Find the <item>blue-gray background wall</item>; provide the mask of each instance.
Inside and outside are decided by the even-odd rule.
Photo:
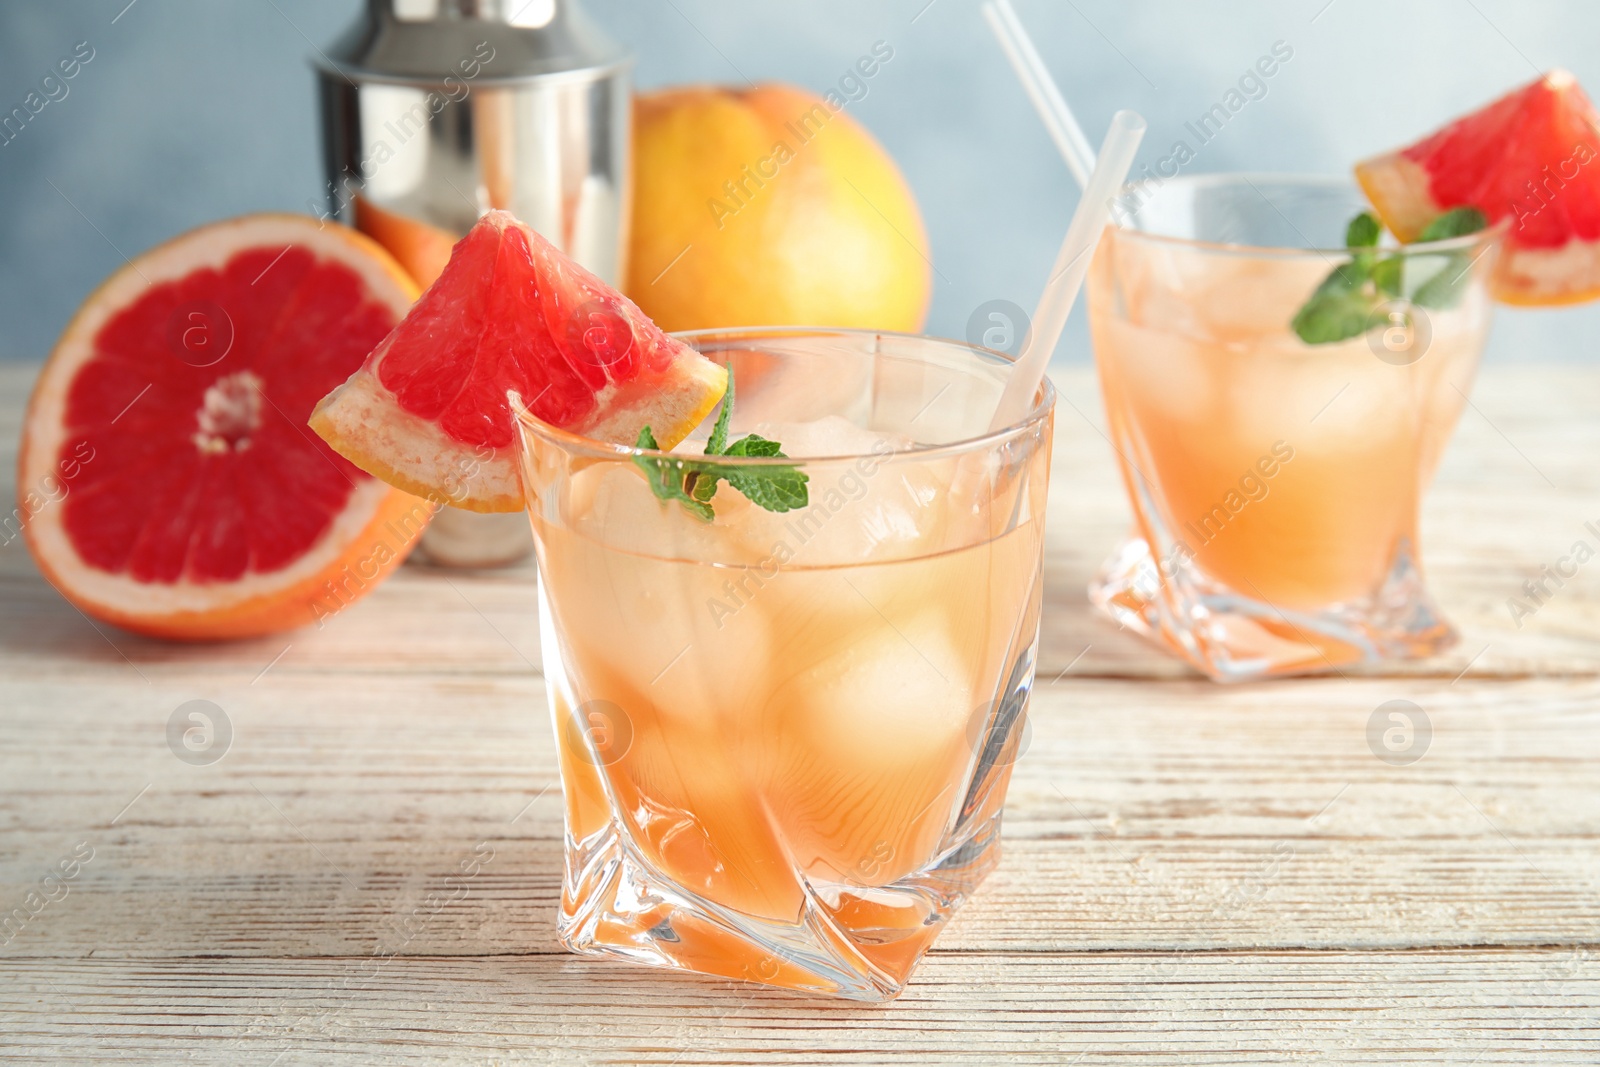
[[[299,210],[322,190],[308,58],[354,18],[362,0],[118,0],[4,0],[0,7],[0,112],[9,112],[79,41],[89,41],[96,58],[0,154],[0,359],[40,358],[84,295],[123,259],[202,221],[253,210]],[[1014,0],[1096,144],[1116,107],[1135,107],[1151,121],[1140,162],[1154,162],[1278,40],[1294,55],[1186,171],[1241,169],[1345,173],[1353,159],[1402,144],[1555,65],[1600,91],[1600,5],[1519,0]],[[938,272],[929,331],[960,336],[974,307],[996,297],[1032,307],[1076,201],[1076,189],[985,27],[973,0],[588,0],[588,8],[637,52],[641,87],[688,81],[784,80],[823,92],[880,39],[896,53],[851,112],[876,134],[902,166],[924,209]],[[1600,327],[1600,308],[1503,313],[1491,344],[1491,359],[1586,359]],[[1075,316],[1058,358],[1087,358],[1081,315]]]

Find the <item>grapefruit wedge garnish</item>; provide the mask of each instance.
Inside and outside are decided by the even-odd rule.
[[[1476,207],[1493,223],[1510,218],[1505,250],[1490,281],[1496,298],[1511,304],[1543,305],[1579,302],[1600,296],[1600,117],[1571,73],[1557,69],[1410,146],[1357,164],[1354,173],[1385,224],[1403,241],[1413,241],[1432,218],[1453,207]]]
[[[359,366],[363,356],[405,315],[416,287],[387,253],[355,231],[292,215],[256,215],[201,227],[130,261],[87,299],[56,345],[37,382],[26,417],[19,461],[19,495],[28,545],[45,577],[85,613],[138,632],[173,638],[204,639],[255,635],[323,620],[373,587],[401,559],[433,508],[365,474],[328,448],[304,424],[318,398]]]
[[[663,333],[633,304],[508,213],[492,210],[456,245],[442,274],[351,378],[317,405],[310,425],[343,455],[367,471],[411,493],[468,510],[493,512],[523,508],[511,394],[543,421],[597,439],[632,445],[647,424],[664,450],[686,437],[718,403],[726,387],[726,372],[687,345]]]

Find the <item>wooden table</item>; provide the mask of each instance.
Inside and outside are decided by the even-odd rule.
[[[560,818],[529,570],[479,575],[411,567],[322,630],[200,649],[162,645],[92,624],[54,594],[16,541],[0,550],[0,909],[17,907],[61,861],[93,852],[69,886],[0,948],[0,1059],[234,1064],[829,1063],[1600,1062],[1600,558],[1588,564],[1518,629],[1505,601],[1600,522],[1600,373],[1552,368],[1486,371],[1428,504],[1425,535],[1432,588],[1464,634],[1454,655],[1383,674],[1226,688],[1212,685],[1088,612],[1083,584],[1127,524],[1089,373],[1063,373],[1044,641],[1029,748],[1010,788],[1003,866],[948,928],[898,1002],[871,1008],[573,957],[555,948]],[[167,747],[168,716],[191,698],[217,702],[235,730],[227,756],[209,767],[184,764]],[[1416,701],[1432,720],[1432,745],[1419,763],[1392,767],[1368,749],[1368,716],[1390,698]],[[0,468],[9,490],[16,430],[32,368],[0,368]],[[493,851],[463,898],[436,910],[445,877],[483,846]]]

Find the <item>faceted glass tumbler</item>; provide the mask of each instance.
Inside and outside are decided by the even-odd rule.
[[[1178,179],[1126,194],[1137,207],[1106,232],[1090,271],[1089,298],[1092,341],[1113,445],[1134,514],[1135,532],[1104,565],[1089,587],[1092,601],[1114,620],[1155,640],[1218,681],[1319,672],[1350,665],[1431,655],[1456,639],[1424,587],[1418,537],[1420,502],[1467,400],[1489,326],[1491,306],[1486,286],[1502,230],[1494,229],[1452,240],[1364,250],[1342,248],[1347,222],[1366,206],[1357,189],[1342,181],[1294,177],[1217,175]],[[1355,269],[1353,294],[1311,310],[1347,319],[1310,344],[1293,324],[1340,269]]]
[[[1000,353],[930,338],[841,330],[775,329],[685,334],[708,358],[731,366],[736,384],[732,440],[752,431],[782,442],[788,459],[709,458],[692,439],[672,454],[716,472],[791,467],[807,475],[808,505],[785,513],[761,509],[723,480],[709,522],[655,496],[640,466],[662,456],[596,442],[523,419],[524,476],[538,558],[543,657],[565,801],[565,869],[558,937],[571,951],[864,1000],[894,997],[948,918],[998,861],[1001,812],[1034,675],[1054,393],[1046,382],[1024,421],[993,434],[986,429],[1011,365]]]

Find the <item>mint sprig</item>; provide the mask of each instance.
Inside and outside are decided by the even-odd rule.
[[[664,501],[676,500],[697,517],[709,522],[715,515],[710,504],[696,498],[686,487],[686,483],[695,473],[685,461],[660,458],[640,455],[633,460],[645,473],[652,490],[658,498]],[[640,430],[635,448],[659,452],[659,445],[648,425]]]
[[[1446,240],[1468,235],[1483,230],[1489,222],[1482,211],[1473,207],[1456,207],[1437,216],[1426,225],[1418,238],[1419,243]]]
[[[1347,226],[1346,235],[1347,248],[1375,247],[1381,238],[1382,224],[1373,213],[1364,211],[1354,217]]]
[[[1472,261],[1464,252],[1453,252],[1447,258],[1442,268],[1421,285],[1411,297],[1414,304],[1431,308],[1445,308],[1453,306],[1459,301],[1466,287]],[[1475,233],[1485,228],[1488,223],[1486,216],[1476,208],[1465,207],[1452,209],[1436,217],[1424,229],[1417,240],[1424,242],[1446,240]]]
[[[1346,244],[1352,251],[1351,260],[1335,267],[1292,318],[1290,326],[1301,340],[1310,345],[1333,343],[1360,336],[1372,328],[1390,326],[1390,317],[1382,312],[1386,304],[1405,296],[1406,251],[1376,252],[1382,231],[1381,222],[1370,212],[1361,212],[1347,225]],[[1410,294],[1411,305],[1435,309],[1449,308],[1460,300],[1472,261],[1462,252],[1451,252],[1440,268]],[[1487,219],[1476,207],[1453,208],[1430,221],[1417,238],[1421,242],[1445,240],[1477,232],[1487,226]]]
[[[784,512],[808,506],[808,476],[797,468],[779,465],[733,466],[641,455],[634,462],[644,471],[654,494],[663,501],[676,501],[697,518],[710,522],[715,517],[711,502],[722,479],[756,505],[771,512]],[[729,444],[728,439],[734,401],[734,380],[731,364],[728,369],[728,385],[721,411],[704,450],[705,455],[762,458],[786,458],[779,443],[753,433]],[[642,429],[634,446],[640,450],[660,451],[649,425]]]

